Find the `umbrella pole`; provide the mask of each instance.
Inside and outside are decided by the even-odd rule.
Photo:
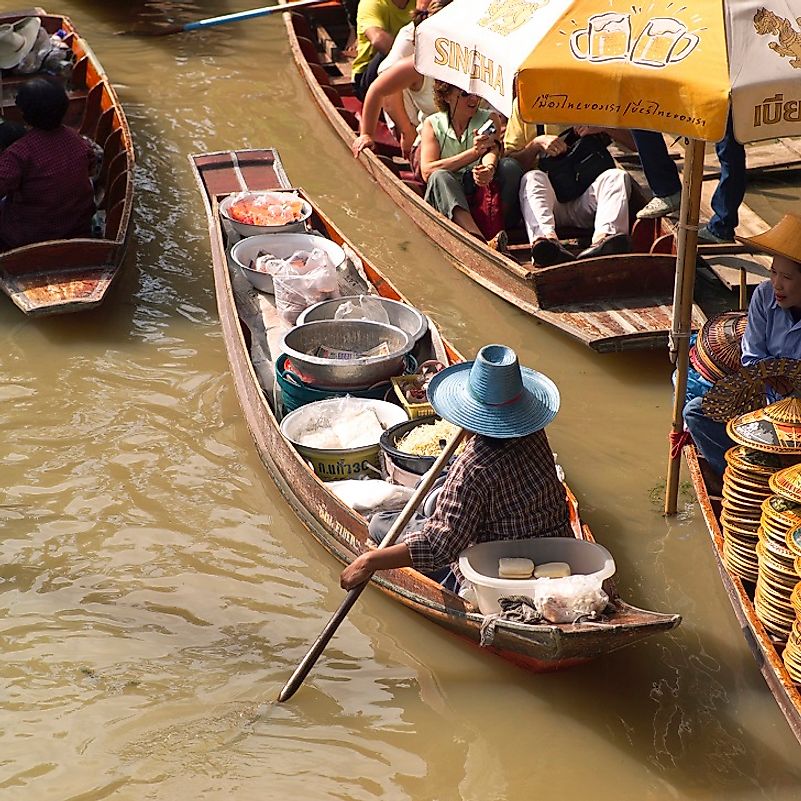
[[[676,370],[670,452],[666,482],[665,515],[676,514],[679,483],[681,451],[678,443],[684,427],[683,414],[689,363],[689,338],[691,330],[696,264],[700,202],[704,163],[705,143],[700,140],[690,140],[686,152],[683,173],[680,219],[678,232],[676,274],[674,290],[672,331],[669,344],[671,361],[676,364]]]

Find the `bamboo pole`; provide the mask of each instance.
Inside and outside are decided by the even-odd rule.
[[[669,346],[671,361],[676,364],[676,377],[674,395],[671,444],[666,481],[665,515],[675,514],[677,510],[681,452],[674,452],[673,441],[684,431],[683,411],[686,392],[689,361],[689,337],[691,332],[692,312],[695,281],[699,215],[704,163],[705,143],[701,140],[690,140],[687,148],[683,173],[681,206],[678,231],[676,275],[674,288],[673,317]]]

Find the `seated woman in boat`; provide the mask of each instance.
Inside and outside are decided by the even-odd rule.
[[[40,77],[26,82],[17,93],[16,104],[30,129],[0,155],[0,251],[42,241],[89,236],[95,207],[90,173],[94,166],[95,154],[92,144],[78,133],[61,124],[69,103],[64,87],[54,79]]]
[[[782,358],[801,359],[801,217],[788,213],[772,228],[762,234],[752,237],[736,237],[742,242],[773,255],[769,280],[758,285],[753,294],[748,309],[748,320],[742,342],[741,364],[746,367],[767,359]],[[703,398],[699,397],[689,402],[684,409],[685,424],[695,444],[717,475],[722,476],[726,466],[724,453],[735,444],[726,433],[726,426],[705,416],[702,410]]]
[[[438,111],[423,121],[420,149],[420,172],[427,185],[425,200],[464,229],[497,249],[505,248],[506,235],[504,229],[517,214],[517,192],[522,171],[518,163],[512,159],[502,158],[501,120],[498,114],[481,108],[481,98],[438,79],[434,84],[434,102]],[[494,182],[500,196],[502,219],[493,220],[494,227],[502,226],[500,231],[481,230],[471,211],[470,199],[479,187],[485,187]]]
[[[413,150],[419,146],[419,135],[423,120],[438,110],[434,103],[433,87],[434,78],[417,73],[414,62],[414,30],[418,24],[449,4],[452,0],[433,0],[427,9],[416,11],[413,21],[399,32],[391,50],[378,69],[378,77],[370,86],[365,97],[361,113],[359,135],[352,144],[352,151],[356,158],[363,149],[373,149],[375,145],[374,138],[382,107],[392,122],[404,156],[412,161]]]
[[[427,518],[420,531],[407,534],[402,542],[383,549],[370,550],[357,557],[341,574],[341,586],[348,590],[368,580],[373,571],[409,566],[429,574],[454,562],[465,547],[482,542],[533,537],[572,536],[565,490],[558,476],[552,452],[544,428],[558,412],[559,396],[556,386],[543,374],[520,366],[514,350],[501,345],[487,345],[479,351],[475,360],[454,365],[436,375],[428,386],[429,401],[442,418],[474,434],[449,471],[431,517]]]

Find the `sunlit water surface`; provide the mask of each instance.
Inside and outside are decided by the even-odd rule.
[[[134,20],[191,19],[234,11],[234,3],[109,3],[65,1],[56,10],[72,15],[117,85],[135,137],[138,158],[136,230],[124,276],[104,307],[93,314],[29,321],[7,302],[0,304],[2,465],[0,571],[0,798],[12,801],[334,800],[394,799],[593,799],[613,801],[707,798],[797,799],[801,790],[801,752],[755,666],[721,587],[703,524],[685,483],[678,517],[662,519],[661,502],[670,411],[669,364],[663,353],[600,357],[540,325],[461,277],[370,181],[318,116],[292,64],[278,17],[163,38],[112,37]],[[374,592],[366,592],[299,694],[284,706],[274,702],[278,690],[341,598],[337,565],[310,540],[262,469],[234,397],[217,320],[203,210],[188,167],[187,153],[228,147],[278,146],[288,171],[468,356],[487,341],[504,341],[559,384],[564,405],[549,435],[597,538],[615,552],[621,591],[634,604],[684,615],[680,629],[577,670],[551,675],[531,676],[465,646]],[[798,194],[771,184],[754,203],[773,222]]]

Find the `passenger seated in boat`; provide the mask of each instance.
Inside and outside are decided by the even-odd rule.
[[[769,280],[758,285],[753,294],[748,309],[748,320],[742,342],[741,364],[747,367],[766,359],[781,358],[801,359],[801,217],[788,213],[772,228],[762,234],[752,237],[736,237],[742,242],[773,255]],[[722,476],[726,466],[724,453],[735,445],[726,432],[726,425],[706,417],[702,410],[703,398],[699,397],[689,402],[684,409],[685,424],[697,448],[717,475]]]
[[[538,134],[536,124],[523,122],[515,100],[512,115],[507,125],[504,140],[507,156],[517,160],[525,171],[519,187],[519,203],[529,241],[532,246],[532,264],[543,267],[573,261],[576,257],[561,244],[556,232],[557,226],[573,226],[593,229],[591,245],[577,255],[579,259],[628,252],[629,248],[628,234],[629,224],[628,202],[629,196],[629,178],[623,170],[616,168],[603,171],[582,195],[574,200],[563,203],[558,201],[547,174],[538,168],[540,156],[561,156],[568,149],[563,139],[551,133]],[[581,136],[606,132],[629,149],[634,149],[633,140],[627,131],[578,125],[574,130]]]
[[[57,35],[52,36],[41,25],[41,19],[36,16],[24,18],[12,24],[0,25],[0,69],[14,75],[31,75],[38,72],[64,76],[73,66],[74,55],[70,47]]]
[[[364,149],[373,149],[375,145],[374,138],[382,107],[392,122],[404,156],[412,161],[412,152],[418,148],[423,120],[437,111],[433,94],[434,78],[417,73],[414,61],[414,30],[418,24],[449,4],[452,0],[433,0],[427,10],[416,10],[412,23],[404,27],[396,38],[391,50],[378,69],[378,77],[370,86],[366,94],[361,114],[359,135],[352,144],[352,150],[355,157]]]
[[[468,232],[486,241],[495,249],[504,249],[506,242],[505,228],[517,215],[517,193],[521,170],[517,160],[502,157],[501,120],[498,114],[481,108],[481,98],[438,79],[434,84],[434,103],[439,110],[425,119],[422,126],[420,150],[420,172],[426,184],[425,200]],[[477,189],[491,185],[501,200],[499,213],[490,219],[484,214],[484,229],[480,227],[471,210],[471,200],[475,200]],[[488,133],[478,132],[489,123],[493,126]]]
[[[42,77],[27,81],[17,92],[16,104],[30,129],[0,155],[0,251],[42,241],[89,236],[95,207],[93,189],[90,177],[95,157],[92,144],[78,133],[61,124],[68,107],[68,98],[63,86],[53,79]]]
[[[357,54],[352,65],[352,76],[356,97],[360,100],[364,100],[367,90],[378,74],[378,68],[384,57],[388,54],[399,31],[411,20],[418,2],[424,9],[428,4],[428,0],[359,0],[357,15]]]
[[[429,574],[450,564],[459,578],[454,563],[461,551],[473,544],[489,541],[535,537],[572,536],[565,489],[558,476],[552,452],[544,428],[557,414],[560,396],[552,381],[540,373],[520,366],[514,350],[501,345],[487,345],[479,351],[475,361],[456,364],[436,375],[428,386],[429,401],[442,418],[474,434],[449,471],[432,515],[426,519],[421,530],[406,535],[403,541],[386,548],[367,551],[356,558],[341,574],[341,586],[348,590],[368,580],[373,571],[409,566]]]

